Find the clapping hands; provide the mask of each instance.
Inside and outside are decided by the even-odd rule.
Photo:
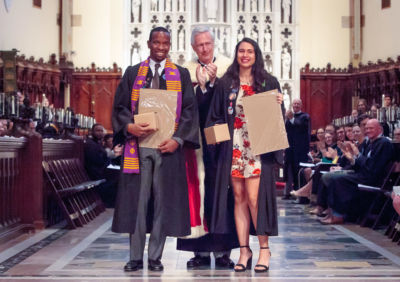
[[[359,151],[357,147],[354,143],[348,141],[342,142],[338,141],[338,146],[342,151],[344,156],[351,162],[355,160],[355,158],[359,153]]]

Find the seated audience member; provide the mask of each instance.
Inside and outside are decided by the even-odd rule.
[[[373,104],[370,109],[370,114],[371,118],[373,118],[377,119],[378,106],[375,104]]]
[[[120,157],[115,154],[115,150],[118,152],[123,149],[122,146],[123,145],[117,144],[114,149],[113,142],[113,134],[106,134],[104,137],[104,146],[105,150],[107,153],[107,157],[111,159],[115,159],[118,157]]]
[[[291,196],[302,197],[309,197],[313,194],[318,195],[318,189],[321,176],[321,171],[325,171],[328,169],[325,165],[321,164],[316,167],[313,175],[311,179],[302,187],[296,191],[291,192]],[[325,143],[319,143],[319,149],[322,155],[322,162],[325,163],[332,163],[332,162],[336,163],[338,159],[342,154],[341,150],[339,149],[337,145],[334,141],[332,136],[329,132],[325,134]]]
[[[400,195],[395,194],[395,192],[392,192],[392,194],[393,206],[396,212],[400,215]]]
[[[353,109],[351,113],[351,115],[356,121],[358,117],[358,111],[355,109]]]
[[[365,126],[369,120],[371,118],[366,114],[362,115],[360,115],[357,119],[357,123],[359,126],[362,134],[365,136]]]
[[[396,143],[400,143],[400,128],[395,128],[393,132],[393,142]]]
[[[385,136],[389,136],[390,132],[390,129],[388,124],[386,121],[386,114],[384,114],[383,120],[381,123],[381,125],[383,129],[383,135]],[[370,118],[374,118],[377,119],[378,117],[378,115],[379,105],[375,104],[373,104],[370,109]]]
[[[353,128],[353,123],[349,123],[344,126],[345,132],[345,139],[348,141],[353,141],[353,136],[352,132]]]
[[[360,193],[357,187],[359,183],[374,186],[379,186],[383,179],[386,172],[385,170],[387,165],[393,158],[393,148],[391,142],[382,135],[382,128],[379,122],[375,119],[370,119],[365,126],[365,132],[368,139],[364,140],[364,145],[360,152],[355,144],[348,142],[345,147],[344,155],[352,165],[354,172],[342,173],[331,172],[323,175],[322,178],[323,189],[325,192],[327,203],[330,211],[326,217],[320,221],[324,224],[339,224],[344,222],[344,216],[349,214],[350,209],[354,209],[355,204],[359,201]]]
[[[110,158],[107,155],[107,153],[103,146],[104,128],[101,124],[94,124],[92,128],[92,136],[85,141],[84,148],[84,160],[85,168],[89,176],[93,180],[97,180],[106,178],[106,182],[102,184],[97,188],[100,196],[104,203],[106,207],[113,207],[115,199],[118,180],[118,175],[114,175],[114,177],[107,177],[106,168],[111,162]],[[117,157],[122,154],[122,148],[114,147],[114,153]]]
[[[360,146],[363,142],[365,138],[364,134],[363,134],[359,125],[357,124],[356,123],[353,127],[353,132],[352,130],[353,136],[353,143],[357,145],[358,146]]]
[[[344,142],[346,140],[345,131],[344,127],[342,126],[336,128],[336,138],[337,140],[335,141],[339,141]]]
[[[388,108],[392,106],[392,99],[390,95],[388,94],[384,94],[384,106],[382,107],[387,108]]]
[[[313,159],[313,163],[317,163],[321,161],[322,157],[322,153],[320,149],[321,145],[319,144],[325,144],[325,132],[324,128],[320,127],[322,128],[318,128],[316,132],[316,136],[318,141],[315,144],[315,150],[313,150],[311,151],[311,155]]]
[[[323,145],[319,148],[322,153],[323,159],[322,157],[322,162],[330,163],[335,162],[336,162],[338,157],[341,156],[342,152],[341,151],[338,147],[336,142],[334,138],[334,134],[327,132],[326,131],[325,136],[325,144]]]
[[[43,128],[42,133],[43,138],[54,138],[54,139],[59,137],[61,132],[60,131],[59,125],[57,121],[58,119],[58,115],[55,115],[51,121]]]
[[[368,106],[367,107],[367,103],[365,99],[359,99],[358,101],[357,108],[358,116],[365,114],[366,114]]]
[[[0,127],[3,129],[0,129],[0,136],[11,136],[12,134],[11,135],[13,128],[13,122],[10,120],[4,119],[0,119]]]
[[[4,120],[1,120],[0,118],[0,136],[5,136],[7,131],[6,122],[8,121]]]
[[[333,135],[335,135],[336,128],[335,127],[333,124],[329,124],[325,126],[325,133],[329,133]]]

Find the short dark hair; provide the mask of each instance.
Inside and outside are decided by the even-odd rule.
[[[361,114],[363,115],[358,116],[357,120],[357,124],[360,125],[363,120],[366,119],[370,119],[370,116],[366,114]]]
[[[107,133],[104,137],[104,140],[108,140],[109,138],[113,138],[113,134],[108,133],[108,135]]]
[[[96,124],[93,124],[92,129],[91,127],[92,133],[94,131],[95,127],[100,126],[104,127],[101,125],[103,124],[98,123],[94,123]]]
[[[169,30],[164,27],[163,27],[159,26],[161,27],[156,27],[151,30],[149,37],[149,41],[153,40],[152,39],[153,33],[158,32],[162,32],[167,33],[170,38],[171,36]]]

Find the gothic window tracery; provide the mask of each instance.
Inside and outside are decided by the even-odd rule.
[[[228,57],[232,57],[236,43],[245,37],[250,37],[257,41],[262,51],[266,69],[284,83],[290,98],[298,96],[299,80],[299,70],[296,57],[297,44],[296,37],[296,7],[298,0],[174,0],[126,0],[131,10],[127,22],[129,29],[126,51],[130,59],[126,64],[131,64],[138,60],[142,60],[148,56],[147,41],[147,36],[152,28],[158,26],[165,26],[171,33],[171,45],[170,56],[173,61],[182,64],[194,57],[190,42],[191,31],[195,26],[207,25],[215,32],[215,42],[216,54],[221,54]]]

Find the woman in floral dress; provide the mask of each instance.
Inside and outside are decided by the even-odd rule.
[[[250,224],[252,223],[259,240],[260,246],[259,258],[254,270],[258,272],[266,272],[269,268],[269,261],[271,254],[269,250],[268,237],[277,235],[277,215],[274,174],[273,167],[277,159],[282,160],[282,151],[258,155],[252,153],[247,127],[247,121],[243,111],[242,98],[273,89],[280,89],[280,85],[276,78],[267,73],[264,69],[264,64],[260,48],[254,40],[245,38],[236,45],[234,61],[216,87],[207,122],[207,126],[227,122],[232,139],[220,144],[217,173],[215,203],[218,207],[212,215],[216,230],[223,232],[227,231],[221,227],[229,216],[230,207],[232,206],[230,195],[233,191],[234,207],[234,219],[240,246],[240,258],[234,270],[239,272],[251,268],[252,252],[249,247]],[[281,105],[283,113],[282,95],[277,95],[277,100]]]

